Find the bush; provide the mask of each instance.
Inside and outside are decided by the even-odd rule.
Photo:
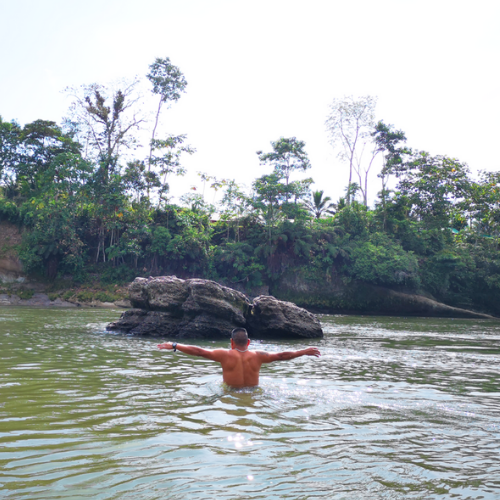
[[[389,286],[394,285],[404,285],[413,287],[417,287],[420,282],[418,275],[418,261],[412,252],[407,252],[397,243],[391,240],[388,236],[383,233],[375,233],[370,236],[369,240],[359,244],[350,249],[349,253],[352,260],[352,265],[348,271],[354,278],[373,284]]]
[[[125,265],[121,265],[116,267],[106,267],[102,272],[100,276],[100,282],[103,284],[124,284],[133,281],[138,274],[138,271],[130,266]]]
[[[350,206],[343,208],[342,210],[338,211],[334,218],[334,225],[343,229],[343,231],[349,234],[351,238],[360,237],[364,237],[367,235],[369,228],[372,224],[373,215],[363,206],[356,202],[352,202]]]
[[[245,242],[231,242],[214,248],[210,262],[211,266],[211,279],[225,279],[230,283],[242,282],[248,287],[261,286],[263,275],[265,268],[258,260],[255,256],[253,247]]]
[[[103,302],[115,302],[115,301],[120,299],[121,298],[119,295],[106,292],[98,292],[94,295],[94,299]]]
[[[12,223],[19,223],[20,219],[19,210],[16,205],[12,202],[8,201],[1,197],[0,198],[0,220],[6,220]]]
[[[89,291],[81,291],[76,294],[76,299],[81,302],[91,302],[94,300],[94,296],[93,292]]]
[[[17,291],[17,295],[21,298],[19,299],[27,300],[31,299],[33,297],[34,293],[34,291],[30,289],[19,289],[21,290]]]

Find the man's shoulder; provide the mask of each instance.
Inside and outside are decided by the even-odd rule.
[[[265,351],[260,351],[260,350],[258,351],[253,351],[255,354],[256,355],[260,357],[266,358],[270,356],[270,353],[269,353]]]
[[[231,349],[219,348],[218,349],[214,349],[213,352],[216,352],[220,354],[229,354],[233,351]]]

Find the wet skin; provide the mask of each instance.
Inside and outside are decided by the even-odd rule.
[[[186,354],[205,358],[220,363],[223,371],[223,382],[234,388],[253,387],[259,385],[259,375],[262,364],[293,359],[302,356],[313,356],[318,357],[321,355],[319,350],[313,346],[302,350],[281,352],[277,353],[269,353],[262,351],[247,351],[250,341],[249,339],[245,345],[237,345],[231,338],[231,349],[217,349],[213,350],[205,349],[195,346],[181,344],[177,343],[176,349]],[[165,349],[172,350],[173,346],[172,341],[157,345],[159,349]]]

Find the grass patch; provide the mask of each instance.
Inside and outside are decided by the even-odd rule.
[[[86,289],[84,290],[77,291],[73,298],[74,298],[80,302],[87,302],[87,303],[95,301],[106,302],[114,302],[123,298],[121,294],[108,291],[104,290],[98,290]]]
[[[81,302],[92,302],[94,299],[94,294],[92,291],[84,290],[85,291],[80,291],[76,293],[76,299]]]
[[[17,295],[18,295],[20,299],[27,300],[31,299],[33,297],[34,293],[34,291],[29,289],[21,289],[17,291]]]
[[[122,298],[120,295],[107,292],[97,292],[94,297],[96,298],[94,299],[103,302],[114,302],[121,299]]]

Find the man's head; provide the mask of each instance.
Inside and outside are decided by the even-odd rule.
[[[234,329],[231,334],[231,339],[235,346],[244,348],[245,347],[249,344],[250,340],[249,341],[248,335],[246,329],[240,327]]]

